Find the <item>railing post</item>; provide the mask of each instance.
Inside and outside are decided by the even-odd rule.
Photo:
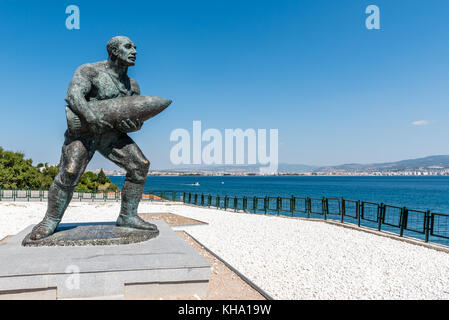
[[[306,210],[307,218],[310,218],[311,208],[311,199],[308,197],[306,197],[305,202],[306,200],[305,206],[306,204]]]
[[[281,199],[280,197],[277,197],[276,206],[277,215],[279,216],[280,215]]]
[[[234,212],[237,212],[238,202],[238,198],[236,197],[234,197]]]
[[[186,192],[183,192],[183,203],[186,203]]]
[[[224,198],[224,209],[226,212],[228,205],[228,198],[227,194]]]
[[[362,200],[361,205],[361,219],[364,219],[364,212],[365,208],[365,204]]]
[[[405,208],[404,224],[404,231],[407,227],[408,223],[408,214],[409,212],[407,208]]]
[[[361,224],[361,208],[360,210],[361,205],[361,201],[359,200],[357,200],[356,205],[356,209],[357,223],[359,228]]]
[[[293,194],[290,200],[290,209],[291,215],[292,217],[294,216],[295,202],[295,198]]]
[[[216,199],[216,206],[218,210],[220,207],[220,196],[217,196]]]
[[[324,215],[324,220],[327,220],[328,208],[328,199],[324,197],[323,196],[322,203],[322,208]]]
[[[269,197],[265,196],[264,201],[264,212],[265,216],[267,214],[268,204],[268,198]]]
[[[243,211],[246,212],[247,212],[247,198],[245,195],[243,198]]]
[[[257,207],[258,198],[254,196],[253,199],[253,213],[256,213]]]
[[[425,224],[424,228],[425,232],[425,242],[427,242],[429,241],[430,229],[430,218],[431,214],[429,210],[427,210],[425,216],[425,220],[424,224]]]
[[[432,213],[431,212],[430,221],[430,228],[429,235],[433,235],[434,221],[434,217],[436,216]]]
[[[400,237],[404,236],[403,235],[404,230],[406,226],[408,211],[406,207],[404,207],[401,209],[400,226]]]
[[[212,202],[212,195],[209,194],[208,197],[208,206],[210,209]]]
[[[341,197],[340,204],[340,209],[341,219],[341,223],[344,223],[345,207],[345,201],[343,197]]]
[[[384,214],[384,208],[385,208],[383,203],[381,203],[379,207],[378,205],[378,212],[377,216],[378,222],[378,231],[381,231],[382,219],[382,218]]]

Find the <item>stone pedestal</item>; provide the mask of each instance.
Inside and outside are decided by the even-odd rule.
[[[151,221],[158,226],[159,235],[152,239],[130,244],[103,245],[108,233],[115,243],[121,243],[119,233],[123,232],[135,242],[138,237],[148,237],[142,233],[137,236],[129,230],[116,230],[113,223],[89,224],[61,224],[59,231],[66,231],[66,237],[56,236],[59,242],[63,238],[71,240],[62,246],[48,244],[44,246],[30,247],[22,246],[22,241],[30,232],[33,226],[30,226],[0,246],[0,299],[95,299],[151,299],[184,297],[196,294],[201,297],[207,294],[211,265],[183,240],[164,221]],[[92,241],[91,236],[97,232],[102,233],[102,241],[89,244],[84,242],[82,246],[74,245],[73,240]],[[84,234],[90,234],[88,238],[80,236]]]

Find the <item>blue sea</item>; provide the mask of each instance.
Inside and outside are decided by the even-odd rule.
[[[303,197],[316,198],[312,204],[312,212],[309,216],[315,218],[324,218],[323,214],[315,214],[321,210],[321,198],[343,198],[347,200],[358,200],[398,207],[407,207],[409,211],[407,226],[404,231],[404,235],[424,240],[424,221],[425,212],[418,212],[413,210],[425,211],[429,210],[433,213],[449,214],[449,177],[442,176],[436,177],[347,177],[303,176],[224,176],[220,177],[188,176],[169,177],[165,176],[149,176],[145,186],[145,192],[164,191],[183,191],[187,193],[221,196],[221,207],[224,206],[223,197],[251,197],[248,201],[248,209],[253,207],[252,197]],[[445,237],[431,235],[429,240],[440,244],[449,245],[449,231],[449,216],[434,215],[433,233]],[[388,207],[385,216],[385,220],[382,224],[382,230],[396,233],[400,233],[400,208]],[[377,205],[366,204],[364,216],[361,220],[361,226],[377,229]],[[358,223],[355,212],[355,202],[347,201],[344,221],[350,223]],[[329,212],[339,212],[339,201],[329,201]],[[276,199],[272,198],[269,202],[269,214],[276,214]],[[110,177],[112,182],[122,186],[125,178],[121,177]],[[342,215],[334,215],[330,214],[327,218],[340,220]],[[305,216],[305,213],[295,212],[294,216]],[[263,205],[263,201],[258,201],[258,208]],[[288,209],[280,214],[291,214]],[[241,199],[237,207],[241,208],[242,204]],[[257,213],[263,213],[263,209],[259,209]],[[214,196],[212,206],[216,205]],[[288,198],[286,202],[288,208]]]
[[[342,197],[346,199],[367,201],[386,204],[420,210],[431,210],[432,212],[449,213],[449,177],[444,176],[432,177],[365,177],[285,176],[225,176],[221,177],[195,176],[181,176],[177,177],[159,176],[149,176],[145,186],[145,191],[165,190],[181,191],[226,196],[274,196],[289,197],[293,196],[317,198],[326,197]],[[121,177],[110,177],[112,182],[122,186],[125,178]],[[194,186],[197,181],[200,186]]]

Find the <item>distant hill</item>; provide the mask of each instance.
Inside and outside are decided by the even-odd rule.
[[[279,163],[278,170],[279,173],[298,173],[313,172],[317,173],[340,172],[384,172],[388,171],[393,172],[397,171],[418,170],[436,170],[449,169],[449,155],[436,155],[422,158],[405,160],[394,162],[363,164],[354,163],[331,166],[315,166],[299,164],[295,164]],[[259,173],[260,165],[191,165],[156,171],[181,172],[230,173]]]
[[[281,172],[285,173],[286,172],[295,172],[299,173],[304,172],[310,172],[315,170],[319,167],[317,166],[306,165],[300,164],[292,164],[280,163],[279,166],[278,171]]]
[[[258,173],[261,165],[202,165],[190,165],[188,166],[182,167],[166,170],[169,171],[179,171],[200,172],[198,171],[207,172],[218,172],[241,173]],[[280,163],[278,167],[278,171],[283,173],[288,172],[295,172],[299,173],[304,172],[310,172],[318,168],[318,166],[314,166],[298,164],[292,164]]]
[[[343,171],[347,172],[366,171],[395,171],[414,170],[433,169],[437,170],[449,168],[449,155],[437,155],[421,158],[415,159],[405,160],[394,162],[371,164],[346,164],[334,166],[326,166],[317,168],[313,171],[318,172]]]

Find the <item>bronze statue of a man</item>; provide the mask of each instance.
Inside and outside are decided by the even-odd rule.
[[[126,178],[122,190],[121,210],[116,225],[126,227],[148,230],[156,230],[156,226],[145,221],[137,215],[137,209],[142,195],[150,164],[140,149],[127,133],[139,130],[144,122],[138,119],[124,119],[116,126],[105,120],[101,113],[91,106],[90,102],[132,96],[140,96],[140,88],[136,81],[128,77],[127,72],[129,66],[134,66],[137,53],[135,44],[128,38],[123,36],[119,36],[111,39],[107,44],[108,60],[95,63],[91,63],[80,66],[75,72],[69,86],[66,101],[71,112],[83,120],[87,134],[77,134],[66,130],[58,174],[48,192],[48,206],[46,214],[43,220],[32,229],[30,240],[39,240],[53,234],[61,220],[64,213],[72,198],[74,190],[93,155],[97,151],[120,167],[126,170]]]

